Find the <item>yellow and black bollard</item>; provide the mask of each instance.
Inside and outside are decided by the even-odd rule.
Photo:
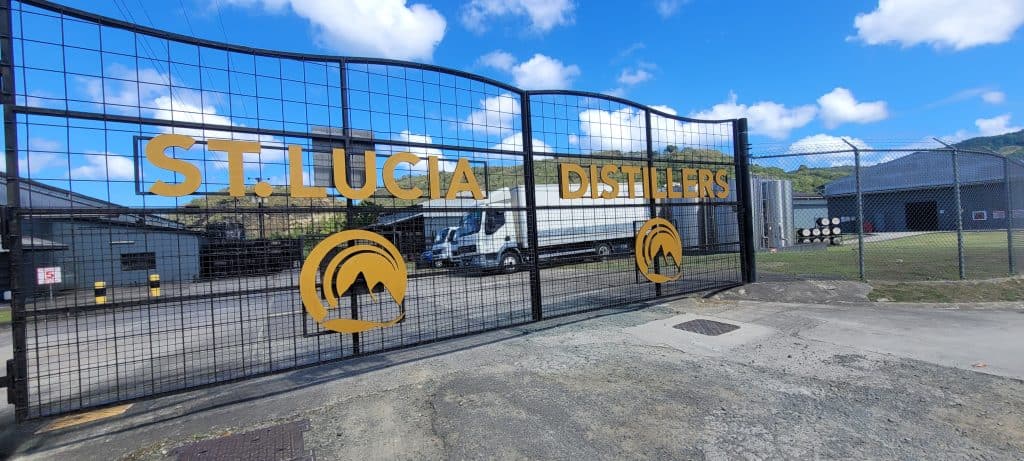
[[[96,304],[106,304],[108,299],[107,296],[107,292],[106,283],[102,281],[96,281],[94,284],[94,290],[95,300]]]
[[[149,292],[151,297],[159,297],[161,294],[160,282],[160,278],[159,274],[149,274]]]

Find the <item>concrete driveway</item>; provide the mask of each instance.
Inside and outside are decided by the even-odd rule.
[[[727,300],[685,299],[654,306],[594,312],[408,349],[135,403],[125,415],[65,430],[31,435],[49,421],[27,422],[6,443],[22,457],[37,459],[166,459],[174,448],[202,439],[243,432],[287,421],[309,421],[303,443],[320,459],[565,458],[861,458],[1017,458],[1024,450],[1024,368],[1019,339],[1024,331],[1024,307],[1013,304],[960,307],[852,302],[826,305]],[[672,327],[693,319],[712,320],[740,327],[721,336],[705,336]]]

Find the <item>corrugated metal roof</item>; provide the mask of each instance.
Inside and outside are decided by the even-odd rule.
[[[861,175],[861,188],[864,193],[899,190],[950,187],[954,184],[952,157],[951,152],[942,151],[938,152],[916,152],[884,163],[862,168]],[[993,155],[966,153],[961,152],[958,159],[961,184],[1000,182],[1004,180],[1004,159]],[[856,178],[852,174],[826,184],[824,188],[824,196],[856,194]],[[1021,168],[1014,168],[1011,176],[1016,182],[1022,174]]]
[[[376,222],[369,226],[371,228],[380,226],[391,225],[421,216],[432,217],[451,217],[456,216],[460,217],[466,212],[458,208],[478,207],[479,202],[471,198],[457,198],[452,200],[442,199],[435,199],[424,202],[419,205],[420,209],[402,212],[380,216]],[[454,210],[450,210],[445,208],[457,208]]]

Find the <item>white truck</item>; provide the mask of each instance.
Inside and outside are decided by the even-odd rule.
[[[452,263],[453,249],[453,243],[458,227],[445,227],[437,230],[431,246],[422,256],[422,261],[431,266],[437,268],[442,268]]]
[[[636,183],[634,198],[629,198],[624,187],[620,191],[620,196],[612,199],[595,199],[591,198],[563,199],[559,196],[559,184],[536,185],[538,258],[542,260],[557,258],[606,257],[615,253],[628,253],[631,249],[636,230],[649,218],[648,200],[641,197],[641,184]],[[517,271],[528,258],[527,220],[525,211],[508,211],[507,208],[526,208],[526,186],[514,186],[493,191],[477,210],[467,213],[463,218],[456,232],[453,261],[458,265],[483,270]]]

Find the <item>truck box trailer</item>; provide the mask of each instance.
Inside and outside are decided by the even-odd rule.
[[[604,257],[621,252],[629,252],[637,228],[650,217],[649,202],[641,196],[641,184],[634,184],[634,197],[628,197],[628,190],[622,189],[619,197],[610,199],[577,198],[565,200],[559,196],[559,184],[536,185],[538,259],[549,259],[588,256]],[[506,272],[514,272],[528,259],[529,249],[527,226],[526,186],[515,186],[491,192],[479,210],[465,214],[456,233],[454,261],[461,266],[482,269],[499,269]]]

